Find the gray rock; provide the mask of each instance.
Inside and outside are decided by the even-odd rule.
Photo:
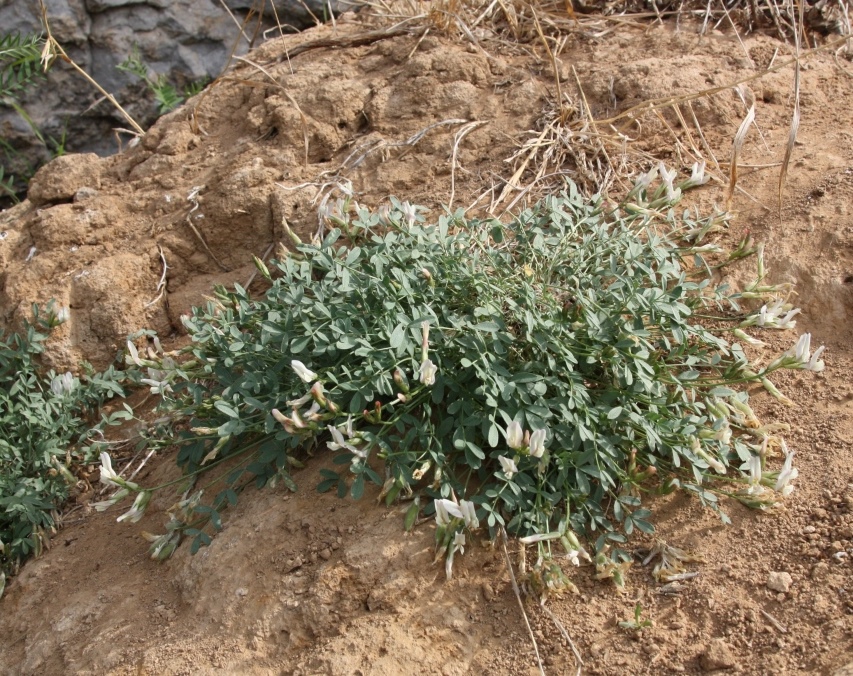
[[[332,14],[336,16],[342,13],[356,8],[360,4],[355,0],[274,0],[273,3],[264,3],[264,16],[273,21],[278,17],[282,24],[300,30],[328,20]],[[231,10],[247,11],[255,4],[255,0],[224,0]]]
[[[120,102],[143,128],[149,127],[160,114],[154,96],[137,76],[117,70],[117,66],[129,56],[134,46],[152,75],[164,77],[180,91],[191,82],[220,75],[236,42],[241,55],[249,48],[230,15],[218,0],[45,0],[53,34],[74,61]],[[43,82],[15,95],[47,142],[42,144],[28,123],[9,106],[0,106],[0,136],[13,152],[0,153],[0,162],[6,173],[25,177],[55,154],[58,145],[70,152],[92,152],[105,156],[119,149],[114,128],[128,128],[128,123],[95,89],[66,63],[56,62]],[[0,1],[0,33],[41,34],[39,2],[22,0]],[[300,0],[276,0],[279,21],[299,30],[316,22]],[[328,16],[329,7],[337,13],[355,7],[349,0],[305,0],[305,4],[319,20]],[[239,22],[253,4],[253,0],[231,0],[227,3]],[[269,14],[262,29],[274,26],[270,4],[264,4]]]

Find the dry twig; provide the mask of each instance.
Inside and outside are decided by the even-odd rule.
[[[195,226],[192,221],[192,214],[200,208],[199,193],[205,186],[194,186],[187,198],[193,205],[186,217],[186,222],[206,251],[214,261],[223,271],[228,272],[228,268],[221,263],[209,247],[205,239],[200,232]]]
[[[511,584],[524,619],[534,650],[540,672],[544,676],[545,673],[540,656],[537,643],[522,601],[519,587],[517,583],[507,549],[507,536],[505,530],[501,528],[502,546],[506,565],[510,576]]]
[[[488,121],[472,121],[465,125],[455,134],[451,157],[451,190],[448,205],[448,209],[452,209],[456,189],[455,178],[456,162],[459,144],[466,135],[472,131],[488,124]]]
[[[155,291],[159,292],[153,300],[143,306],[143,308],[147,308],[158,302],[162,297],[166,291],[167,284],[166,279],[167,271],[169,267],[161,246],[158,244],[157,246],[162,265],[162,274]]]

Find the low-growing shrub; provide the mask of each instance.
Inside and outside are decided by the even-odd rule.
[[[726,224],[723,214],[700,218],[671,209],[684,189],[703,182],[701,167],[677,188],[673,173],[660,168],[661,185],[651,189],[657,170],[644,177],[621,205],[581,195],[572,185],[504,224],[494,220],[466,220],[460,211],[427,225],[421,209],[392,199],[392,207],[371,214],[346,198],[324,214],[330,230],[322,241],[300,244],[269,266],[255,261],[271,288],[257,301],[242,288],[216,290],[215,298],[185,321],[193,343],[178,353],[141,356],[131,344],[128,361],[149,369],[148,383],[170,412],[189,419],[189,428],[177,434],[179,465],[192,476],[242,453],[244,458],[224,475],[225,487],[208,503],[187,489],[162,536],[152,536],[154,557],[168,557],[185,533],[194,538],[193,550],[211,540],[207,527],[220,528],[219,510],[235,502],[247,476],[259,485],[278,479],[295,490],[291,471],[305,452],[330,448],[340,470],[323,469],[319,490],[360,498],[369,482],[379,487],[386,502],[412,500],[404,523],[410,528],[420,512],[436,515],[438,546],[450,566],[468,531],[484,525],[493,536],[500,527],[540,547],[543,587],[559,586],[559,574],[546,566],[551,543],[561,543],[574,561],[587,555],[577,536],[594,541],[599,575],[620,580],[628,554],[618,548],[633,532],[653,530],[643,497],[654,492],[687,491],[716,511],[721,493],[764,508],[788,492],[794,474],[789,453],[781,477],[764,466],[770,448],[784,446],[774,427],[761,427],[737,384],[758,380],[780,397],[766,375],[782,367],[821,369],[820,350],[812,358],[805,335],[794,349],[763,368],[751,366],[736,338],[754,342],[739,326],[789,328],[795,323],[781,300],[749,315],[738,305],[742,299],[769,296],[783,290],[765,285],[762,259],[756,283],[738,293],[713,283],[711,260],[723,264],[756,251],[748,240],[729,256],[697,241]],[[135,515],[149,498],[141,492]]]
[[[67,309],[56,311],[49,305],[46,311],[33,307],[34,319],[21,332],[6,336],[0,330],[0,577],[16,569],[24,559],[41,551],[57,523],[57,511],[68,496],[69,487],[79,482],[74,473],[77,466],[96,458],[104,426],[115,424],[131,415],[127,408],[95,420],[100,406],[113,396],[122,396],[121,374],[111,367],[102,373],[95,373],[89,364],[83,364],[81,376],[44,370],[38,363],[50,330],[65,320]]]

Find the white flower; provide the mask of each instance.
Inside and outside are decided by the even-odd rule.
[[[705,459],[709,466],[715,470],[719,474],[726,474],[726,468],[723,463],[716,459],[706,454]]]
[[[825,350],[824,346],[819,347],[812,356],[811,351],[811,333],[806,333],[801,335],[794,347],[788,350],[783,356],[793,361],[792,367],[817,372],[823,371],[825,367],[824,362],[819,358]]]
[[[132,363],[138,366],[143,366],[143,364],[139,357],[138,351],[135,345],[131,341],[127,341],[127,345],[128,355],[125,361],[129,364]]]
[[[294,408],[298,408],[305,404],[313,398],[312,391],[308,390],[310,391],[298,399],[287,401],[286,403],[288,407]]]
[[[812,356],[807,366],[805,366],[806,369],[815,372],[820,372],[824,370],[825,366],[824,362],[819,359],[820,355],[824,352],[826,346],[820,346],[815,352]]]
[[[453,517],[465,520],[460,505],[453,500],[445,499],[438,499],[434,501],[436,513],[436,522],[439,527],[444,527],[448,525]]]
[[[111,459],[108,453],[102,451],[100,454],[101,465],[100,472],[100,482],[117,487],[122,487],[123,481],[112,468]]]
[[[105,501],[90,503],[93,508],[97,511],[102,512],[121,501],[130,494],[130,489],[122,488],[113,495],[112,497]]]
[[[297,409],[293,409],[291,412],[291,418],[294,425],[297,429],[305,429],[307,426],[305,422],[300,415]]]
[[[139,382],[150,386],[150,390],[151,394],[161,394],[173,391],[170,385],[164,380],[157,380],[149,378],[142,378]]]
[[[506,434],[507,444],[510,448],[515,450],[520,449],[523,445],[523,432],[521,424],[514,420],[508,424]]]
[[[460,552],[460,554],[464,554],[464,547],[466,543],[466,539],[465,534],[461,532],[457,532],[454,536],[454,539],[452,545],[453,549]]]
[[[677,173],[675,169],[671,170],[667,170],[663,162],[659,162],[659,171],[661,179],[666,188],[667,198],[669,202],[676,202],[681,195],[681,189],[673,187],[673,181],[676,177]]]
[[[57,324],[62,324],[69,320],[70,316],[70,311],[68,307],[63,306],[56,312],[55,316],[55,320]]]
[[[547,433],[545,429],[541,429],[533,432],[530,437],[529,448],[530,455],[537,458],[541,458],[545,450],[544,441]]]
[[[292,421],[281,413],[281,411],[276,408],[271,409],[271,414],[277,422],[278,422],[287,429],[288,427],[292,428]]]
[[[442,503],[442,500],[435,500],[435,515],[437,526],[442,527],[446,527],[450,522],[450,516]]]
[[[123,479],[113,470],[109,454],[105,452],[101,452],[100,457],[101,464],[100,473],[100,482],[112,486],[118,487],[124,491],[131,490],[139,490],[138,484]],[[122,494],[120,498],[113,496],[112,501],[108,504],[115,504],[115,502],[127,495],[127,492],[118,491]]]
[[[580,562],[579,558],[581,554],[581,552],[577,550],[569,550],[567,553],[567,557],[574,566],[579,566]]]
[[[691,247],[690,250],[693,253],[722,253],[724,250],[719,245],[715,244],[707,244],[699,246]]]
[[[426,362],[428,360],[429,348],[429,341],[430,323],[427,321],[423,321],[421,325],[422,329],[422,349],[421,356],[422,362]]]
[[[401,210],[406,221],[409,226],[412,226],[415,222],[417,215],[415,206],[411,204],[407,201],[404,201],[401,206]]]
[[[782,448],[786,455],[786,458],[783,467],[778,476],[774,489],[777,492],[781,492],[783,496],[789,496],[795,488],[789,483],[798,477],[798,469],[792,466],[793,458],[795,452],[788,450],[786,443],[782,439]]]
[[[742,330],[735,328],[732,332],[735,337],[752,346],[761,347],[766,346],[766,343],[751,336],[750,336]]]
[[[751,495],[756,495],[760,494],[764,491],[764,487],[760,483],[762,479],[762,469],[760,456],[754,455],[748,460],[750,474],[749,481],[749,487],[746,492]]]
[[[320,413],[321,409],[320,404],[314,401],[311,406],[304,414],[304,418],[310,421],[315,422],[321,419]]]
[[[634,191],[644,190],[648,188],[652,182],[656,177],[658,172],[658,168],[652,168],[648,173],[640,175],[636,181],[634,187]]]
[[[514,460],[510,458],[500,455],[498,459],[501,465],[502,469],[505,474],[507,479],[511,479],[514,474],[518,472],[517,466]]]
[[[592,560],[589,554],[580,543],[576,535],[572,531],[568,531],[562,539],[562,543],[567,553],[567,558],[576,566],[580,565],[579,559],[582,558],[591,563]]]
[[[425,385],[430,386],[434,384],[437,371],[436,365],[429,359],[425,359],[422,363],[419,370],[420,376],[420,382]]]
[[[780,329],[792,329],[796,326],[796,322],[792,318],[802,311],[798,308],[794,308],[788,312],[785,316],[777,320],[776,327]]]
[[[330,450],[339,450],[347,445],[342,433],[337,427],[329,425],[327,428],[331,434],[334,442],[327,445]]]
[[[479,528],[479,522],[476,515],[475,506],[473,502],[465,500],[460,500],[460,510],[462,513],[465,525],[470,531]]]
[[[811,338],[811,333],[803,333],[800,337],[794,347],[787,354],[796,358],[796,360],[802,363],[806,363],[809,361],[811,352],[810,348]]]
[[[152,495],[150,491],[142,490],[137,496],[130,510],[121,516],[117,518],[117,522],[130,521],[132,524],[138,522],[142,517],[147,506],[150,501]]]
[[[532,544],[544,541],[548,541],[560,538],[563,535],[559,532],[552,532],[548,533],[540,533],[524,537],[519,539],[519,542],[526,545]]]
[[[691,177],[681,184],[681,189],[685,190],[705,184],[709,181],[709,177],[705,175],[705,168],[706,164],[704,160],[693,164]]]
[[[730,442],[732,434],[729,424],[728,420],[724,419],[719,429],[715,433],[713,437],[715,440],[720,441],[724,444],[728,445]]]
[[[343,449],[353,453],[356,457],[356,459],[366,459],[367,455],[367,452],[354,446],[346,441],[338,428],[330,425],[326,427],[332,435],[333,441],[327,444],[328,448],[333,451]]]
[[[697,456],[704,461],[719,474],[726,474],[726,468],[724,464],[701,448],[698,438],[692,436],[691,441],[691,449]]]
[[[318,377],[316,373],[307,368],[304,363],[298,360],[291,360],[291,366],[297,375],[306,383],[310,382]]]
[[[465,520],[460,505],[455,500],[441,499],[436,502],[443,507],[446,513],[453,517]]]
[[[796,322],[793,318],[802,311],[798,308],[794,308],[790,310],[782,317],[779,316],[784,308],[784,300],[778,299],[770,305],[764,304],[757,314],[751,316],[741,323],[741,326],[747,326],[756,325],[765,328],[788,329],[792,329],[796,326]]]
[[[52,392],[57,396],[62,396],[71,393],[73,390],[75,385],[73,376],[69,371],[64,374],[53,378],[50,385]]]

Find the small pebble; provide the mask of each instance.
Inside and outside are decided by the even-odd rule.
[[[789,591],[793,581],[791,575],[786,572],[770,572],[766,584],[768,588],[774,591],[785,593]]]

